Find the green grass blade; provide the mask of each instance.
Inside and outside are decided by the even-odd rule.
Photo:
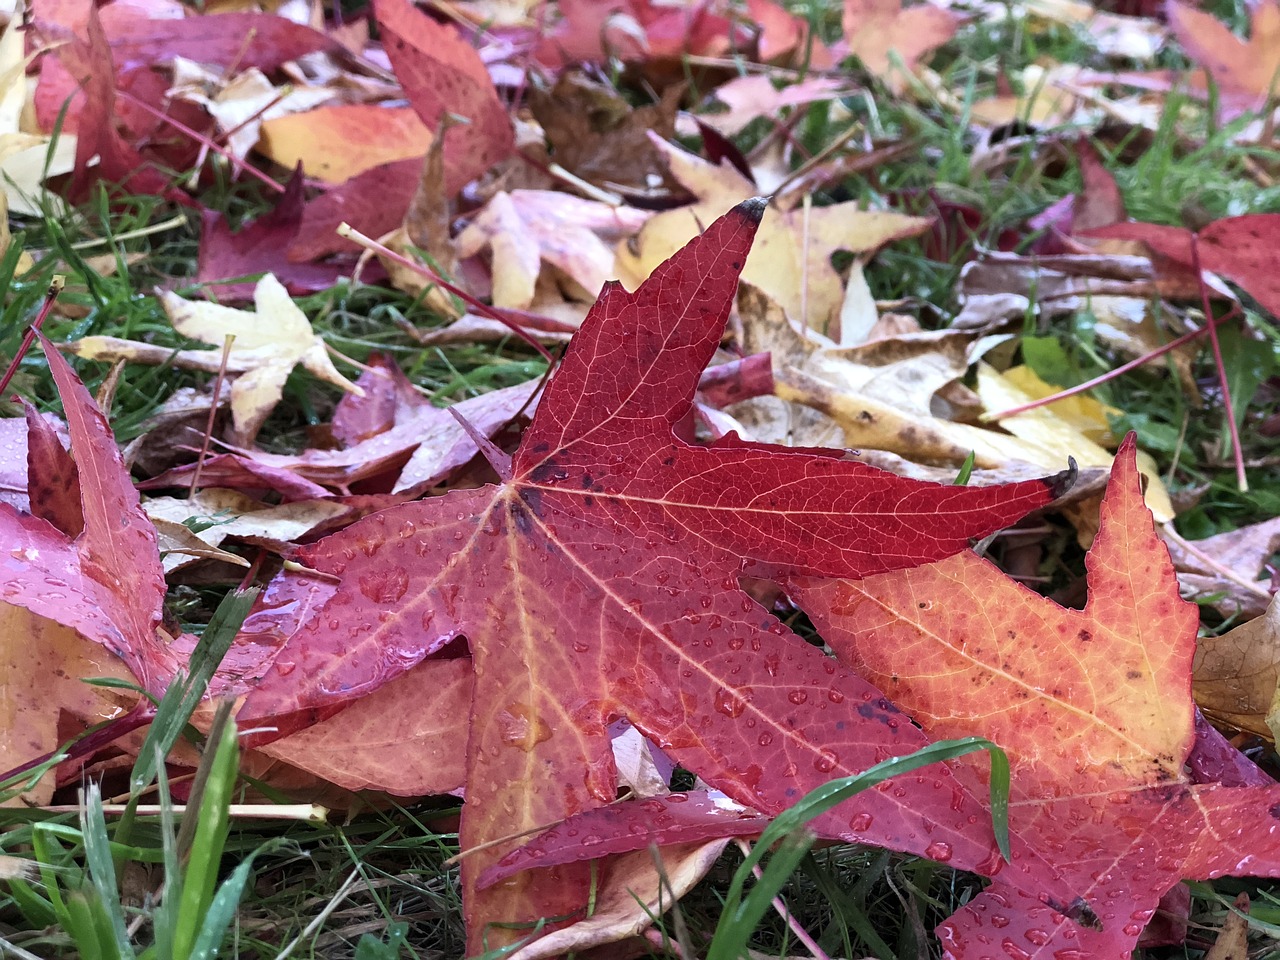
[[[189,960],[213,898],[218,869],[229,829],[229,806],[235,786],[239,756],[236,724],[230,715],[231,704],[225,701],[219,708],[201,766],[209,766],[198,811],[188,806],[186,817],[198,818],[183,879],[183,886],[174,933],[173,960]]]
[[[1009,860],[1008,811],[1009,769],[1007,758],[1000,748],[986,738],[971,737],[933,743],[912,754],[887,760],[858,775],[834,780],[817,788],[773,820],[735,873],[725,899],[725,905],[706,960],[737,960],[745,954],[747,941],[776,893],[810,848],[814,838],[805,828],[813,819],[853,796],[884,781],[934,763],[952,759],[980,750],[987,750],[992,758],[991,795],[993,826],[1002,855]],[[777,873],[766,870],[750,896],[743,897],[747,879],[769,850],[780,843],[774,857],[781,863]]]
[[[136,793],[150,784],[155,777],[159,759],[165,757],[181,734],[223,658],[260,590],[255,588],[230,592],[219,605],[191,655],[187,678],[176,677],[163,697],[140,751],[131,776],[131,789]]]
[[[132,956],[127,927],[119,897],[116,871],[98,784],[92,784],[87,788],[85,809],[81,818],[85,849],[85,856],[92,883],[97,892],[101,914],[96,916],[97,925],[105,940],[114,938],[115,956]]]

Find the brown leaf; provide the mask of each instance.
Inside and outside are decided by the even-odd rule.
[[[1202,637],[1198,643],[1193,669],[1193,692],[1202,712],[1216,723],[1269,739],[1275,738],[1267,722],[1280,682],[1280,601],[1273,599],[1263,615],[1219,635]]]
[[[576,71],[565,71],[550,91],[534,87],[530,92],[530,109],[543,128],[555,162],[582,179],[594,184],[644,193],[649,192],[666,179],[666,166],[650,140],[649,131],[664,140],[674,137],[676,113],[685,89],[683,83],[667,88],[658,104],[633,108],[613,89]]]

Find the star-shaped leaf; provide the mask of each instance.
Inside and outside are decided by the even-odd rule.
[[[1128,958],[1160,898],[1183,878],[1205,879],[1226,874],[1280,875],[1280,788],[1196,783],[1184,768],[1196,739],[1190,685],[1198,622],[1196,607],[1180,599],[1175,572],[1142,499],[1132,434],[1122,444],[1103,505],[1099,531],[1087,559],[1089,598],[1084,610],[1068,610],[1030,591],[969,551],[925,567],[852,581],[799,581],[793,593],[839,658],[882,687],[934,737],[984,735],[1005,748],[1013,768],[1009,829],[1048,859],[1075,891],[1072,899],[1047,902],[1022,871],[1008,870],[938,929],[948,955],[961,960],[1002,956],[1023,960]]]
[[[739,577],[857,576],[947,554],[1053,498],[1057,482],[1036,480],[992,489],[914,483],[842,458],[842,451],[803,451],[745,443],[732,436],[708,448],[685,442],[676,431],[691,407],[700,372],[716,350],[764,203],[753,199],[720,218],[632,294],[609,284],[576,336],[511,461],[491,452],[504,482],[388,509],[298,552],[300,562],[342,581],[326,604],[291,638],[243,709],[242,720],[292,731],[377,688],[463,634],[470,643],[474,672],[462,845],[473,852],[462,864],[473,951],[520,936],[491,922],[579,916],[589,897],[590,873],[574,864],[477,890],[478,874],[518,842],[504,839],[614,800],[619,787],[606,726],[623,716],[685,766],[741,802],[776,812],[814,785],[919,747],[926,740],[875,690],[794,635],[739,587]],[[878,792],[832,814],[831,829],[911,851],[946,842],[957,863],[989,872],[999,857],[981,805],[941,768],[914,790]]]

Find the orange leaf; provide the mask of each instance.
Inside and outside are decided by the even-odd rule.
[[[336,185],[380,165],[425,155],[433,139],[431,132],[411,107],[389,108],[367,104],[322,107],[302,113],[273,118],[263,123],[257,150],[282,166],[291,168],[302,161],[306,174]]]
[[[1142,501],[1133,434],[1121,446],[1102,508],[1100,530],[1087,560],[1090,600],[1082,611],[1064,609],[1007,578],[990,563],[968,552],[925,567],[853,581],[798,581],[793,592],[835,652],[879,685],[933,737],[985,735],[1005,748],[1013,766],[1010,831],[1039,850],[1076,892],[1073,902],[1046,903],[1027,885],[1041,882],[1017,856],[986,891],[943,924],[939,933],[951,957],[1127,958],[1162,895],[1184,878],[1201,879],[1227,874],[1280,875],[1280,787],[1240,787],[1193,783],[1183,769],[1195,739],[1190,685],[1198,619],[1195,607],[1180,599],[1173,566]]]
[[[1226,25],[1211,15],[1195,8],[1189,4],[1171,0],[1167,7],[1170,29],[1192,59],[1206,70],[1223,91],[1230,94],[1242,94],[1261,99],[1269,95],[1275,85],[1280,67],[1280,4],[1275,0],[1264,0],[1253,7],[1250,40],[1245,41],[1233,34]]]

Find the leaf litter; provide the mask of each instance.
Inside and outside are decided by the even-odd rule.
[[[118,389],[149,362],[229,386],[229,418],[208,390],[159,414],[121,455],[104,419],[58,354],[48,356],[68,426],[34,412],[0,421],[0,516],[11,542],[5,590],[10,691],[56,676],[57,719],[29,699],[13,699],[11,769],[53,750],[66,733],[135,706],[125,694],[80,685],[77,676],[110,674],[161,695],[196,644],[161,603],[184,583],[266,582],[211,687],[245,699],[241,719],[259,729],[244,772],[322,796],[326,785],[413,797],[463,793],[464,906],[473,951],[526,937],[500,924],[561,916],[516,955],[547,956],[620,942],[663,944],[652,918],[708,871],[729,836],[751,835],[810,788],[941,737],[970,732],[996,740],[1013,760],[1012,864],[1001,861],[990,833],[983,766],[959,761],[851,801],[813,825],[826,838],[877,843],[989,876],[992,884],[938,929],[948,957],[1110,956],[1187,936],[1182,877],[1275,873],[1270,777],[1204,720],[1266,739],[1276,716],[1272,522],[1163,529],[1173,565],[1149,528],[1188,510],[1183,437],[1144,432],[1170,471],[1146,459],[1144,508],[1129,440],[1100,499],[1116,436],[1143,416],[1119,391],[1022,410],[1084,380],[1098,348],[1145,361],[1180,336],[1171,366],[1190,421],[1223,395],[1201,376],[1192,339],[1209,327],[1179,303],[1273,312],[1275,217],[1260,206],[1217,205],[1217,216],[1131,214],[1113,177],[1124,136],[1158,136],[1173,83],[1237,123],[1218,142],[1260,148],[1271,134],[1262,79],[1275,3],[1255,4],[1248,46],[1207,14],[1172,3],[1167,22],[1058,2],[999,12],[1033,33],[1065,26],[1096,54],[1089,68],[1047,60],[992,75],[976,99],[933,70],[976,26],[959,5],[847,2],[833,30],[760,0],[741,11],[650,4],[451,4],[452,25],[396,0],[372,8],[380,33],[301,15],[33,3],[31,78],[12,22],[0,41],[7,73],[2,136],[43,163],[6,169],[11,210],[35,215],[42,180],[69,170],[72,201],[106,185],[204,209],[198,280],[219,301],[259,294],[256,314],[162,293],[173,329],[106,339],[92,321],[54,339],[81,358],[128,363]],[[392,284],[457,322],[414,334],[424,355],[521,333],[570,345],[544,390],[531,368],[446,409],[420,395],[408,360],[309,321],[288,296],[388,278],[331,230],[344,219],[395,249],[380,258]],[[981,134],[972,170],[1003,178],[1020,156],[1079,169],[1079,194],[994,223],[983,199],[900,192],[881,179],[907,142],[872,141],[877,102],[955,110]],[[880,265],[918,248],[964,259],[955,304],[885,294]],[[1083,612],[1037,597],[967,549],[974,537],[1012,573],[1069,603],[1084,601],[1080,581],[1038,575],[1060,560],[1045,528],[1092,546]],[[229,172],[279,198],[235,218],[206,187]],[[307,411],[308,437],[283,443],[272,428],[325,389],[293,367],[348,393]],[[1145,70],[1171,35],[1219,89],[1216,101],[1194,72]],[[356,343],[364,372],[352,382],[332,364],[329,342]],[[76,757],[27,796],[45,802],[93,757]],[[44,167],[42,147],[70,94],[59,159]],[[1098,135],[1092,144],[1015,128],[1075,124]],[[857,131],[807,157],[800,141],[843,124]],[[744,53],[760,72],[730,80],[715,58]],[[834,656],[792,634],[796,603]],[[693,55],[705,112],[694,123],[684,55]],[[694,791],[668,792],[672,761],[702,778]],[[866,78],[804,74],[853,57]],[[963,680],[1008,711],[968,710]],[[1178,586],[1210,613],[1201,641]],[[1239,400],[1270,396],[1266,365],[1254,365],[1255,382]],[[1052,480],[1071,456],[1080,469],[1070,494]],[[991,597],[1022,642],[993,633]],[[1030,349],[1067,323],[1081,339]],[[675,132],[703,140],[701,156],[672,144]],[[34,112],[18,110],[25,79],[35,80]],[[773,206],[739,205],[763,189],[779,191]],[[593,903],[590,858],[607,869]],[[1176,922],[1141,933],[1157,908]],[[851,597],[881,614],[850,619]],[[618,94],[639,76],[648,100]],[[969,486],[950,483],[974,453]]]

